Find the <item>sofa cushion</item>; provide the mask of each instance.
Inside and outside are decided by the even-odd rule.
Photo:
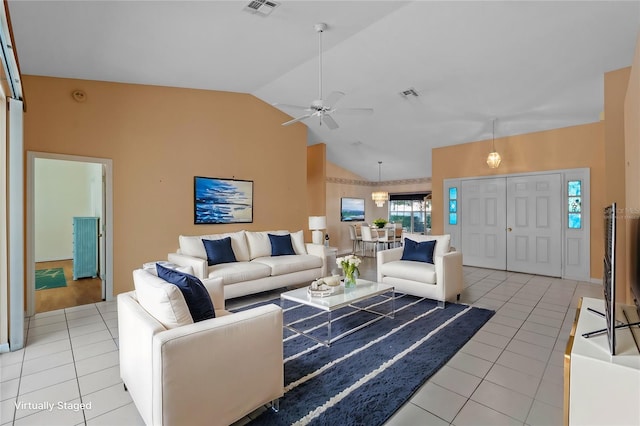
[[[302,230],[289,234],[291,235],[292,244],[296,255],[297,254],[299,255],[306,254],[307,254],[306,245],[304,241],[304,234]]]
[[[290,234],[283,235],[279,235],[267,234],[270,240],[271,246],[271,256],[294,255],[296,254],[293,248]]]
[[[166,328],[169,329],[194,323],[183,295],[177,286],[171,284],[151,273],[145,270],[133,270],[134,285],[136,293],[136,297],[140,305],[152,316]]]
[[[216,234],[212,234],[197,236],[189,236],[179,235],[180,254],[196,257],[203,259],[207,259],[207,256],[202,239],[215,240],[230,237],[233,251],[235,256],[238,261],[248,261],[250,260],[248,247],[245,232],[243,229],[241,231],[230,233]]]
[[[202,283],[197,277],[164,267],[161,265],[157,265],[158,277],[163,279],[177,286],[183,295],[194,323],[208,319],[215,318],[215,311],[208,292]]]
[[[380,269],[382,275],[386,276],[431,284],[436,284],[436,276],[435,265],[429,263],[401,260],[381,264]]]
[[[405,260],[422,262],[434,264],[433,257],[434,249],[438,242],[434,240],[430,241],[417,242],[405,237],[403,252],[401,260]]]
[[[280,230],[280,231],[257,232],[247,231],[246,235],[249,251],[250,259],[255,259],[255,258],[271,256],[271,243],[268,234],[277,235],[284,235],[289,234],[289,232]]]
[[[209,266],[224,263],[236,262],[237,261],[231,245],[231,237],[221,238],[222,239],[212,240],[202,239],[202,242],[205,248],[207,260]]]
[[[320,257],[312,255],[292,255],[288,256],[263,257],[252,260],[251,263],[258,264],[262,264],[268,266],[271,272],[271,276],[277,276],[322,267],[322,260]]]
[[[269,277],[271,273],[271,268],[268,266],[263,264],[250,262],[235,262],[215,265],[208,267],[208,278],[222,277],[224,285],[253,280]]]
[[[403,236],[417,242],[432,241],[434,240],[437,241],[436,246],[434,252],[434,256],[442,256],[450,251],[450,234],[438,235],[424,235],[420,234],[405,233]]]

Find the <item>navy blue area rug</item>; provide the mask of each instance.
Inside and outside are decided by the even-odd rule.
[[[395,318],[384,318],[333,343],[327,347],[287,329],[283,331],[285,395],[280,399],[280,411],[267,410],[252,421],[250,425],[382,425],[397,410],[475,334],[495,312],[489,310],[447,303],[445,309],[438,309],[435,301],[396,293],[395,304]],[[296,327],[320,338],[326,337],[326,314],[308,306],[287,306],[283,316],[286,323],[296,322]],[[340,332],[370,319],[373,314],[348,307],[333,312],[332,335],[337,336]],[[387,312],[390,300],[384,297],[376,297],[360,303],[361,307],[371,307],[378,311]],[[279,304],[279,298],[237,310],[269,303]]]

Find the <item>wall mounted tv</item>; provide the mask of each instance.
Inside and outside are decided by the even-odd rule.
[[[348,222],[365,221],[365,200],[360,198],[341,198],[341,207],[340,216],[342,222]]]

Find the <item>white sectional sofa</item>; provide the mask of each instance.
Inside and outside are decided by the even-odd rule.
[[[436,240],[433,256],[433,263],[429,263],[410,260],[402,260],[404,247],[395,248],[377,252],[377,281],[395,286],[396,291],[421,297],[433,299],[439,302],[438,307],[444,307],[445,300],[451,300],[459,297],[463,287],[462,253],[450,250],[450,235],[425,235],[404,233],[403,242],[407,238],[416,242],[420,242]]]
[[[243,230],[231,233],[179,237],[179,248],[176,253],[168,253],[168,261],[181,266],[192,266],[195,276],[201,279],[222,278],[224,289],[224,298],[229,299],[245,295],[312,281],[327,274],[325,246],[304,243],[303,231],[291,233],[287,231],[268,231],[256,232]],[[230,237],[231,247],[236,261],[209,265],[203,240],[220,240]],[[292,245],[295,254],[272,256],[272,248],[269,235],[290,235]]]

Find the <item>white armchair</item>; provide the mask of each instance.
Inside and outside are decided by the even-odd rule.
[[[377,252],[377,281],[392,285],[399,292],[437,300],[439,307],[444,307],[446,300],[458,299],[463,288],[462,252],[450,251],[450,235],[428,236],[417,234],[404,234],[402,238],[407,238],[418,242],[436,240],[436,244],[433,256],[434,264],[401,259],[403,254],[404,247],[395,248]]]
[[[224,311],[224,299],[221,279],[202,280],[212,299],[217,317],[195,323],[166,326],[141,305],[135,291],[119,294],[117,299],[121,377],[146,425],[229,425],[263,405],[277,401],[283,394],[282,309],[272,304],[232,314]],[[165,281],[144,270],[136,270],[133,274],[137,290],[140,285],[162,286]],[[161,312],[172,312],[166,296],[157,297]]]

